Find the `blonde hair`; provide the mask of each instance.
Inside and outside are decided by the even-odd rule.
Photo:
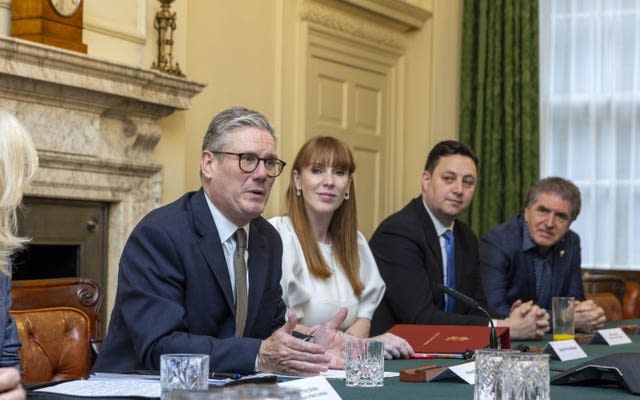
[[[325,279],[331,276],[331,272],[320,251],[306,214],[303,196],[297,197],[293,171],[301,173],[303,168],[313,165],[327,165],[347,171],[352,179],[349,190],[349,199],[344,201],[334,213],[328,229],[333,245],[333,250],[338,262],[342,268],[356,296],[361,294],[364,287],[360,278],[360,262],[357,241],[357,225],[355,187],[352,176],[356,168],[351,151],[344,143],[336,138],[328,136],[318,136],[308,140],[299,151],[293,164],[289,187],[286,194],[286,206],[295,232],[301,244],[307,265],[311,274],[319,278]]]
[[[0,107],[0,272],[8,276],[11,255],[23,246],[27,239],[16,236],[17,228],[17,218],[16,211],[21,204],[24,188],[32,179],[38,166],[38,156],[31,137],[27,131],[14,115]]]

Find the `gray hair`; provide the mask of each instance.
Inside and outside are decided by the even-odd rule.
[[[221,112],[214,117],[209,126],[203,140],[202,149],[213,152],[222,151],[224,147],[229,141],[229,134],[234,130],[243,127],[253,127],[267,131],[275,138],[274,128],[265,116],[258,112],[242,107],[232,107]]]
[[[570,220],[573,221],[578,217],[581,209],[581,197],[580,190],[570,181],[560,177],[548,177],[538,181],[529,191],[526,199],[524,203],[524,208],[526,209],[532,206],[538,199],[542,193],[553,193],[570,202],[571,206]]]

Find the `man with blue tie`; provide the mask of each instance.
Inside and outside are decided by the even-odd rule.
[[[467,225],[456,218],[468,207],[473,197],[477,178],[477,158],[467,146],[460,142],[448,140],[439,143],[430,151],[422,176],[422,193],[402,209],[384,220],[372,235],[370,245],[387,288],[383,299],[373,317],[371,335],[377,335],[400,323],[464,325],[488,325],[486,317],[476,310],[445,295],[438,287],[443,284],[467,295],[486,307],[486,301],[480,276],[477,238]],[[521,339],[539,337],[548,329],[548,313],[531,303],[523,303],[514,308],[507,318],[497,321],[499,326],[509,326],[512,339]]]
[[[492,229],[483,235],[480,244],[480,254],[483,280],[490,310],[498,315],[508,314],[513,304],[525,301],[532,301],[542,308],[550,309],[552,296],[576,297],[575,319],[576,330],[590,332],[603,326],[605,317],[603,309],[590,300],[585,301],[581,275],[580,237],[568,228],[580,213],[581,199],[579,190],[571,181],[558,177],[550,177],[538,181],[529,191],[525,204],[523,213]]]

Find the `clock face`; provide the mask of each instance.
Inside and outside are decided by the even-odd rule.
[[[82,0],[50,0],[51,4],[54,8],[61,16],[66,17],[72,16],[78,9],[80,5]]]

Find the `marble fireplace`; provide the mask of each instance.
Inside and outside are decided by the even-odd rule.
[[[203,84],[151,70],[143,69],[94,58],[81,54],[0,35],[0,106],[12,111],[30,131],[39,153],[40,168],[33,183],[25,194],[30,197],[57,200],[86,201],[104,204],[106,208],[106,269],[102,283],[106,293],[106,308],[111,309],[115,292],[118,260],[124,244],[131,230],[143,215],[160,204],[162,189],[162,168],[152,160],[152,152],[161,136],[158,120],[171,114],[175,111],[189,108],[192,98],[204,88]]]

